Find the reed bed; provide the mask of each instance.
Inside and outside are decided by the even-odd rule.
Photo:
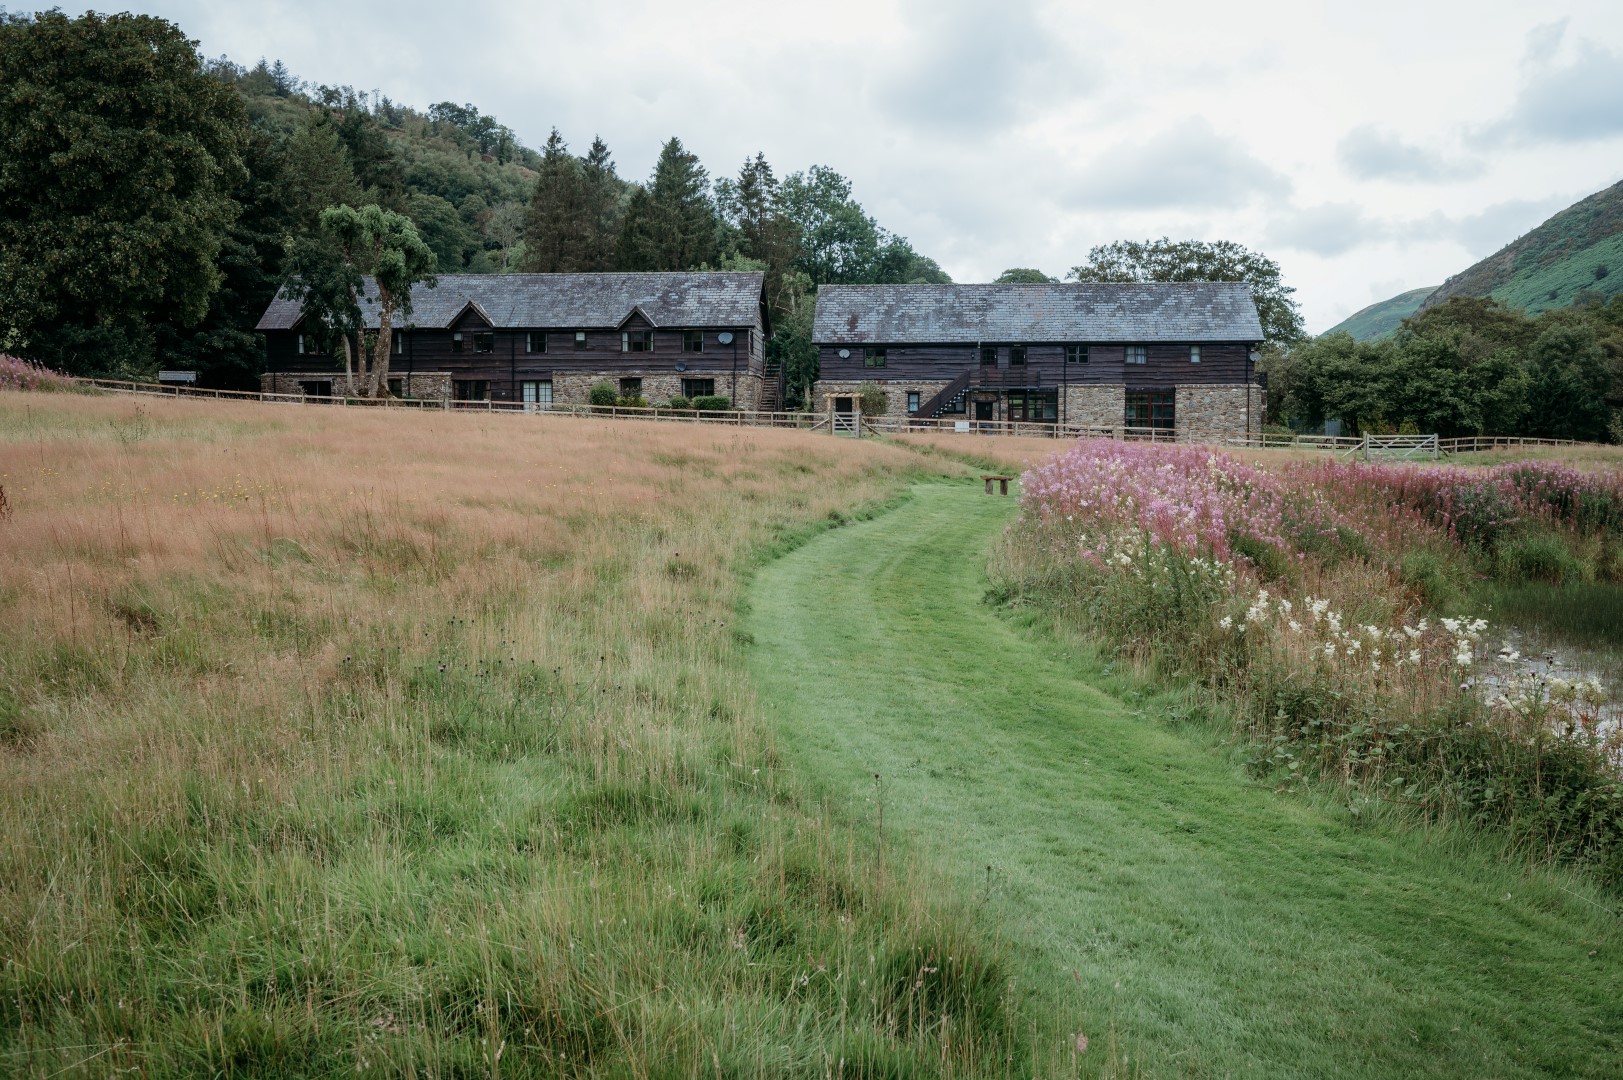
[[[0,1059],[0,1071],[19,1074],[274,1075],[998,1075],[1022,1070],[1022,1030],[997,935],[892,852],[879,869],[866,822],[787,775],[742,677],[735,614],[742,579],[757,559],[894,497],[910,479],[942,468],[901,447],[798,433],[546,418],[542,420],[0,393]]]

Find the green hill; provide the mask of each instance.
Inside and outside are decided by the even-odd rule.
[[[1436,290],[1437,286],[1428,286],[1406,292],[1362,309],[1331,328],[1325,333],[1347,332],[1360,341],[1377,339],[1387,336],[1396,330],[1403,320],[1419,309],[1423,302]]]
[[[1587,298],[1605,299],[1623,290],[1623,181],[1569,206],[1499,251],[1449,279],[1428,297],[1422,307],[1435,306],[1454,296],[1488,296],[1533,315],[1551,308],[1569,306]]]

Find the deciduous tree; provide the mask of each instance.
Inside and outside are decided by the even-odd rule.
[[[290,258],[293,274],[286,289],[287,295],[302,301],[306,321],[322,327],[343,346],[346,368],[346,393],[372,397],[387,396],[394,316],[410,316],[413,285],[434,282],[436,258],[409,218],[373,204],[362,208],[334,207],[322,212],[319,236],[297,242]],[[366,332],[362,302],[376,305],[378,324],[375,334]],[[363,381],[358,387],[355,380],[357,361]]]
[[[33,16],[0,16],[0,232],[0,342],[65,370],[93,375],[117,368],[143,370],[151,364],[151,317],[164,310],[183,326],[201,321],[222,276],[215,262],[239,210],[230,193],[243,177],[242,153],[247,134],[245,111],[235,90],[206,74],[193,42],[164,19],[141,15],[87,15],[75,19],[53,10]]]
[[[1078,282],[1245,282],[1250,284],[1267,344],[1284,346],[1303,337],[1303,322],[1293,295],[1295,290],[1285,285],[1277,262],[1234,242],[1173,241],[1164,237],[1158,240],[1117,242],[1092,248],[1085,263],[1073,267],[1067,277]]]

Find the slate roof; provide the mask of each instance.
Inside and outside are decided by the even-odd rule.
[[[434,289],[420,286],[413,291],[410,327],[433,329],[449,327],[471,303],[497,328],[594,329],[617,327],[635,307],[657,327],[746,327],[756,323],[764,285],[763,272],[659,272],[653,273],[508,274],[498,275],[441,274]],[[279,296],[271,301],[255,330],[294,330],[301,316],[300,303]],[[362,310],[369,326],[377,326],[376,300],[362,301]]]
[[[901,344],[956,344],[986,342],[1108,343],[1163,342],[1259,342],[1264,337],[1247,283],[1193,283],[1095,284],[995,284],[825,285],[818,292],[812,340],[818,345]]]

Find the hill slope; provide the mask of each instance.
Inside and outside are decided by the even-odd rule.
[[[1445,281],[1421,306],[1431,307],[1455,296],[1489,296],[1534,315],[1549,308],[1569,306],[1588,293],[1605,298],[1623,290],[1623,181],[1575,203],[1489,257]]]
[[[1364,308],[1329,329],[1324,333],[1347,332],[1360,341],[1382,338],[1395,331],[1402,321],[1419,309],[1424,301],[1436,290],[1436,286],[1428,286],[1406,292]]]

